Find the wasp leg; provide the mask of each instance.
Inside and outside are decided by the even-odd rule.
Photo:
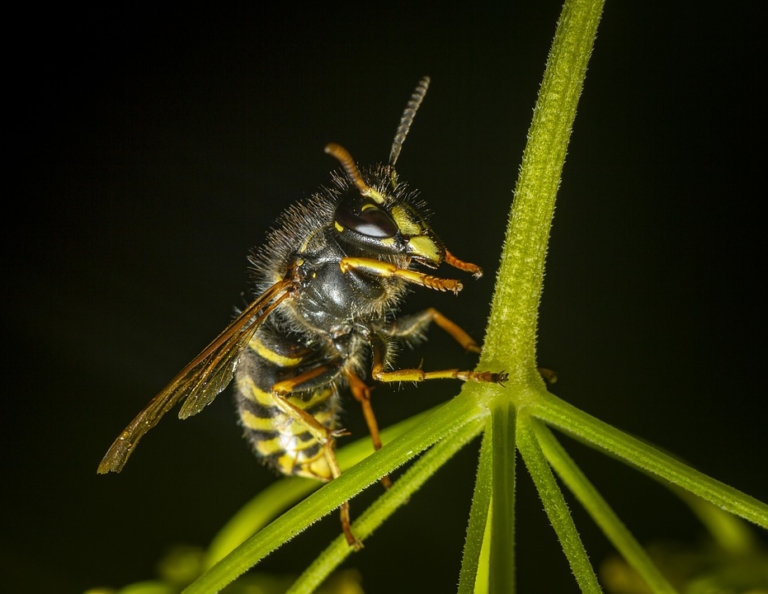
[[[462,283],[454,279],[445,279],[425,274],[414,270],[399,268],[395,264],[374,259],[365,258],[345,257],[340,262],[341,271],[345,273],[351,270],[363,272],[376,276],[386,278],[396,277],[408,282],[427,288],[442,291],[450,291],[456,294],[463,289]]]
[[[333,430],[326,427],[306,411],[290,401],[288,397],[291,393],[299,391],[307,391],[331,384],[341,373],[342,369],[339,365],[331,364],[324,364],[304,372],[293,378],[276,383],[272,387],[272,392],[275,398],[275,403],[281,410],[306,428],[315,439],[323,446],[333,479],[337,478],[342,474],[334,451],[334,438],[347,434],[344,429]],[[340,508],[340,513],[343,532],[349,545],[359,550],[363,547],[362,542],[357,539],[352,532],[349,509],[349,501],[344,501]]]
[[[465,349],[479,354],[482,350],[473,339],[458,325],[434,308],[429,308],[415,314],[399,317],[382,330],[385,336],[407,340],[414,339],[418,340],[422,338],[422,334],[429,324],[433,322],[446,332]],[[538,371],[546,383],[550,385],[557,383],[558,376],[557,372],[547,368],[539,367]]]
[[[471,273],[475,279],[481,278],[483,273],[482,268],[474,264],[462,261],[457,258],[446,249],[445,256],[445,262],[449,265],[463,271]]]
[[[349,384],[352,393],[354,397],[362,406],[363,412],[372,440],[375,451],[382,449],[382,445],[377,422],[371,404],[371,388],[364,383],[353,371],[345,371],[345,376]],[[392,481],[388,474],[379,479],[382,485],[386,490],[392,487]]]
[[[405,339],[413,338],[420,339],[429,324],[434,323],[448,334],[466,350],[478,353],[482,352],[480,347],[462,328],[434,308],[429,308],[418,313],[398,318],[391,323],[384,329],[384,333],[388,336]]]
[[[419,368],[401,369],[388,371],[384,370],[387,346],[385,341],[378,337],[373,337],[371,341],[373,348],[373,364],[372,375],[373,379],[383,382],[400,382],[404,381],[417,382],[434,379],[457,379],[461,381],[468,381],[503,384],[507,378],[507,373],[481,372],[453,369],[430,371],[425,371]]]

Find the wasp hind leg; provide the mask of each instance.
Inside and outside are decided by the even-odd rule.
[[[374,448],[377,451],[382,448],[382,444],[376,419],[371,404],[371,388],[352,371],[346,371],[345,375],[354,398],[360,403],[363,410],[364,417],[370,433]],[[389,475],[385,475],[379,480],[385,489],[389,489],[392,485],[392,481]]]
[[[347,434],[345,429],[331,429],[325,426],[303,408],[288,399],[293,392],[313,392],[313,396],[322,392],[322,388],[333,389],[332,385],[341,373],[341,366],[333,364],[324,364],[304,372],[293,378],[276,383],[272,387],[275,404],[295,421],[306,428],[309,433],[322,445],[325,457],[331,472],[332,479],[336,479],[342,474],[334,450],[335,438]],[[349,545],[356,550],[363,548],[362,542],[355,537],[351,529],[350,510],[349,501],[344,501],[340,507],[340,513],[343,532]],[[312,399],[305,405],[309,409],[312,405]]]

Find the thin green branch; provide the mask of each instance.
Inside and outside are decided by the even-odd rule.
[[[657,593],[675,594],[675,590],[658,569],[642,547],[568,454],[548,428],[536,419],[532,419],[531,423],[546,458],[560,477],[592,517],[616,548],[645,581],[651,591]]]
[[[492,437],[493,455],[492,459],[493,477],[493,486],[490,562],[489,590],[491,594],[510,594],[515,591],[515,490],[516,470],[515,466],[516,438],[516,411],[512,405],[496,407],[492,414]]]
[[[492,429],[488,428],[484,434],[479,459],[478,468],[462,560],[458,590],[458,594],[470,594],[474,592],[477,579],[478,568],[486,531],[487,522],[491,501],[493,473],[493,452]]]
[[[404,505],[425,482],[463,447],[479,434],[486,423],[481,419],[476,419],[454,433],[449,435],[435,445],[421,458],[395,483],[393,487],[376,500],[352,526],[352,530],[357,537],[365,540],[390,516],[400,507]],[[305,594],[313,591],[351,554],[352,550],[341,533],[318,558],[305,571],[288,591],[292,594]]]
[[[529,472],[534,481],[550,521],[556,533],[576,579],[582,592],[598,593],[602,591],[561,491],[539,445],[537,438],[532,427],[531,416],[519,414],[517,426],[517,438],[518,448]]]
[[[576,408],[553,395],[549,394],[540,400],[531,414],[549,424],[557,427],[588,444],[598,447],[652,474],[662,478],[687,490],[723,509],[768,529],[768,505],[696,470],[643,442],[607,424]]]

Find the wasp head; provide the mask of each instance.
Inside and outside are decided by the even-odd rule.
[[[334,228],[346,242],[385,253],[404,255],[430,267],[436,267],[445,260],[445,249],[424,218],[413,206],[392,196],[387,190],[369,186],[363,179],[350,154],[341,145],[329,144],[324,150],[339,160],[352,184],[339,201],[334,216]],[[382,176],[385,181],[389,178],[386,167]],[[386,181],[381,187],[388,187],[390,182]]]

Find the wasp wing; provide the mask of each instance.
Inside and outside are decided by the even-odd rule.
[[[239,356],[247,346],[257,329],[278,305],[289,296],[290,281],[285,280],[274,284],[255,300],[234,320],[152,400],[136,417],[114,442],[98,467],[98,473],[120,472],[142,436],[159,422],[162,417],[180,401],[184,401],[178,417],[184,419],[199,412],[215,398],[231,381]]]

